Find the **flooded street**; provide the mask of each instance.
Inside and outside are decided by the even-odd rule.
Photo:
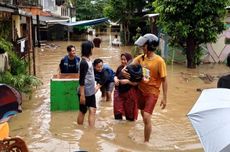
[[[100,93],[97,94],[97,99],[98,105],[95,129],[88,129],[86,120],[84,126],[77,126],[77,111],[61,112],[50,112],[50,80],[54,74],[58,74],[58,66],[61,59],[66,53],[66,46],[70,44],[77,46],[77,55],[80,55],[80,46],[81,42],[49,42],[61,47],[45,47],[36,50],[37,60],[36,58],[37,70],[37,76],[42,80],[43,85],[38,88],[33,95],[30,100],[23,100],[23,112],[10,120],[10,132],[11,136],[21,136],[26,142],[31,152],[73,152],[79,150],[85,150],[91,152],[156,152],[165,151],[170,152],[175,151],[198,152],[202,152],[203,150],[199,140],[186,115],[190,110],[200,94],[200,89],[216,87],[217,80],[217,76],[228,73],[229,69],[225,65],[219,64],[207,64],[199,66],[197,69],[187,69],[185,65],[167,65],[168,75],[168,104],[166,110],[161,110],[158,102],[152,116],[153,130],[151,136],[149,145],[143,144],[143,123],[140,113],[136,122],[120,121],[115,121],[113,117],[113,107],[112,102],[100,102]],[[102,47],[99,49],[94,49],[93,55],[93,59],[100,57],[115,70],[120,63],[120,53],[126,51],[131,51],[131,47],[113,47],[109,45],[111,41],[111,37],[102,36]],[[207,74],[215,77],[213,81],[208,82],[201,78]]]

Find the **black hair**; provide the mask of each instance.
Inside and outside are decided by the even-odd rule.
[[[67,46],[67,52],[71,52],[71,49],[76,47],[72,45],[68,45],[70,46]]]
[[[94,47],[93,43],[90,41],[86,41],[82,43],[81,46],[81,55],[86,57],[90,57],[88,56],[92,55],[92,50]]]
[[[227,59],[227,66],[230,67],[230,54],[229,52]]]
[[[94,67],[98,64],[102,62],[103,64],[103,60],[99,58],[98,58],[94,60],[93,65]]]
[[[159,45],[159,40],[149,40],[146,42],[148,51],[155,51],[157,46]]]
[[[159,46],[159,37],[158,40],[146,40],[148,41],[144,44],[147,44],[147,50],[150,51],[154,52],[155,51],[157,46]],[[146,54],[142,55],[142,59],[144,62],[144,57],[145,55]]]

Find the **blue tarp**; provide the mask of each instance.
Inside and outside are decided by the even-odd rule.
[[[104,23],[102,22],[107,22],[108,20],[108,18],[98,18],[100,19],[88,20],[73,22],[58,22],[59,24],[67,26],[89,26]]]

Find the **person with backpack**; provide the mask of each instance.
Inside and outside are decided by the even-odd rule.
[[[59,66],[60,70],[60,73],[78,73],[79,69],[79,63],[80,59],[77,55],[76,57],[76,50],[75,46],[71,45],[70,44],[67,48],[68,55],[67,55],[61,59]]]
[[[97,83],[96,88],[96,92],[100,89],[102,94],[102,98],[105,98],[106,101],[111,101],[112,99],[111,97],[113,89],[114,89],[114,78],[115,74],[113,70],[110,68],[108,64],[103,64],[103,60],[98,58],[99,59],[95,59],[93,63],[94,69],[95,79]]]

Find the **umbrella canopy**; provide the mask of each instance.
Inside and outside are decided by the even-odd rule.
[[[14,88],[9,86],[9,85],[4,84],[0,84],[0,123],[3,122],[7,121],[10,117],[18,113],[19,112],[21,112],[21,102],[22,102],[20,93],[15,89]]]
[[[230,89],[227,89],[218,88],[214,89],[209,89],[203,90],[200,96],[195,104],[191,110],[187,115],[191,122],[196,132],[197,133],[204,148],[205,152],[229,152],[230,150]]]

